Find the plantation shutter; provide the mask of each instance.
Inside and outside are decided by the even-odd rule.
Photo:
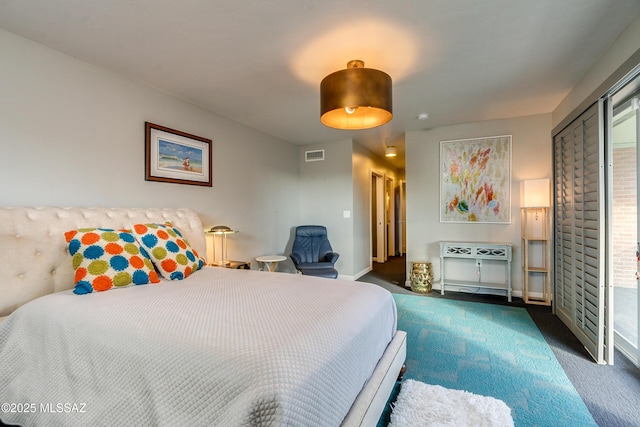
[[[554,137],[554,169],[555,202],[554,225],[554,253],[555,313],[567,325],[598,363],[607,363],[606,346],[611,342],[608,335],[614,336],[605,327],[605,277],[605,229],[604,144],[603,113],[602,102],[600,101],[591,107]]]

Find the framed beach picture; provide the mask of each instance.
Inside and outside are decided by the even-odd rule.
[[[145,121],[145,180],[150,181],[156,181],[212,187],[212,140],[199,137],[151,123]]]
[[[471,139],[440,141],[440,222],[510,223],[511,169],[511,135],[505,135]]]

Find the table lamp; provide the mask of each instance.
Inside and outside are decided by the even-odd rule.
[[[227,258],[227,235],[237,233],[237,230],[233,230],[227,226],[223,225],[219,225],[212,228],[204,233],[208,235],[213,235],[213,265],[224,266],[230,265],[230,262]],[[217,235],[221,237],[221,243],[220,260],[216,255],[216,239]]]

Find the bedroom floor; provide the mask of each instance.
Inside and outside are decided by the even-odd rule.
[[[640,427],[640,370],[616,351],[615,358],[615,365],[597,365],[590,357],[582,345],[562,322],[552,314],[550,307],[527,305],[519,298],[514,298],[512,303],[508,303],[504,296],[485,295],[448,292],[443,296],[436,290],[424,296],[432,298],[443,298],[525,307],[531,317],[553,351],[557,359],[585,403],[598,425],[603,426]],[[374,263],[373,271],[361,277],[359,281],[373,283],[383,287],[394,293],[418,295],[403,287],[405,276],[405,257],[391,257],[384,264]]]

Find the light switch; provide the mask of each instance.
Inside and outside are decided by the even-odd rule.
[[[349,210],[345,210],[344,212],[343,210],[343,218],[351,218],[351,212]]]

